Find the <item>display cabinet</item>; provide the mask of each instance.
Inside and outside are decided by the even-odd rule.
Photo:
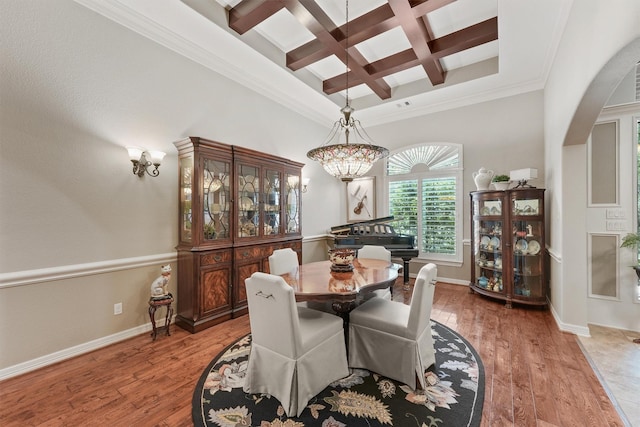
[[[518,188],[502,191],[478,191],[470,193],[471,221],[471,274],[470,291],[507,301],[506,306],[511,309],[513,302],[532,305],[547,306],[547,292],[544,218],[544,189],[528,188]]]
[[[297,251],[301,259],[301,208],[300,183],[302,164],[268,154],[197,137],[192,137],[174,143],[179,153],[179,219],[177,316],[176,324],[190,331],[195,332],[246,312],[246,295],[243,281],[256,271],[268,271],[268,257],[274,249],[290,247]]]

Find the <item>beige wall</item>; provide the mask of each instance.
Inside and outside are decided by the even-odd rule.
[[[133,335],[150,329],[148,311],[149,285],[161,273],[157,265],[143,267],[135,267],[103,273],[92,272],[88,275],[1,288],[0,295],[2,306],[0,333],[2,352],[0,359],[0,373],[5,368],[27,362],[25,367],[37,367],[41,363],[46,364],[61,358],[108,344],[128,336],[124,331],[134,328]],[[123,313],[115,317],[113,309],[114,303],[122,303]],[[170,282],[169,291],[177,296],[175,275]]]
[[[615,1],[615,7],[597,0],[575,1],[545,88],[544,101],[545,178],[547,185],[548,246],[553,258],[551,273],[552,309],[561,329],[588,335],[586,233],[585,222],[586,178],[586,151],[584,147],[592,127],[606,102],[640,57],[640,3],[635,0]]]
[[[150,328],[146,313],[150,282],[159,275],[161,264],[174,261],[177,238],[177,153],[172,143],[189,135],[203,136],[308,163],[302,139],[323,142],[328,129],[281,106],[71,1],[4,2],[0,21],[3,31],[0,55],[13,61],[2,61],[0,120],[0,379],[134,335]],[[340,182],[321,184],[325,174],[317,164],[304,167],[303,174],[311,178],[313,191],[303,195],[304,234],[313,235],[340,221],[340,212],[327,202],[329,194],[340,189]],[[168,152],[157,178],[133,176],[124,145],[139,145]],[[113,315],[114,303],[123,303],[123,314]],[[315,203],[309,196],[325,195]],[[175,290],[175,274],[169,287]]]

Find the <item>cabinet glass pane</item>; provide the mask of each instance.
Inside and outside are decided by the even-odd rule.
[[[203,168],[203,231],[205,240],[212,240],[225,239],[230,237],[230,219],[229,215],[230,207],[230,190],[229,181],[230,163],[208,159],[205,158]]]
[[[497,215],[502,215],[502,201],[498,199],[496,200],[475,200],[473,203],[473,214],[476,215],[486,216]]]
[[[544,242],[544,237],[542,234],[543,226],[542,221],[515,220],[512,221],[513,245],[513,272],[514,296],[535,297],[540,297],[544,296],[543,281],[543,259],[542,246]],[[532,206],[528,204],[525,206]]]
[[[300,176],[298,175],[286,174],[286,179],[285,186],[286,184],[285,199],[285,233],[300,233],[301,230],[300,225]]]
[[[180,186],[179,193],[181,210],[180,225],[180,240],[184,242],[191,242],[192,238],[192,184],[193,162],[193,156],[180,157]]]
[[[246,165],[240,165],[238,169],[238,237],[250,237],[258,235],[259,229],[259,207],[260,197],[259,168]]]
[[[264,226],[263,234],[266,236],[279,234],[280,230],[280,204],[281,196],[280,192],[281,184],[281,176],[280,172],[271,170],[266,170],[266,175],[263,187],[264,195],[263,228]]]
[[[512,214],[520,216],[528,216],[539,215],[541,214],[540,210],[541,202],[539,199],[513,199],[513,207]]]
[[[474,259],[476,260],[477,266],[475,282],[479,287],[496,292],[504,292],[504,287],[502,274],[503,260],[502,256],[503,252],[502,236],[503,224],[502,220],[476,220],[474,226],[474,230],[475,234],[474,239],[475,244],[474,251]]]

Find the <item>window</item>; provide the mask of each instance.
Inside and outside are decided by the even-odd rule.
[[[415,235],[420,257],[440,261],[462,262],[462,146],[458,144],[423,144],[405,148],[391,154],[385,161],[388,208],[388,214],[394,216],[393,225],[397,233]]]

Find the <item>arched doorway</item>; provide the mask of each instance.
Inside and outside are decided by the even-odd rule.
[[[584,145],[580,156],[571,158],[585,163],[578,168],[586,179],[573,178],[571,187],[564,181],[566,207],[572,204],[584,206],[585,217],[583,230],[573,229],[573,236],[582,242],[580,252],[584,258],[575,272],[577,276],[583,276],[586,290],[584,311],[587,323],[604,325],[622,329],[640,330],[640,319],[637,315],[639,306],[634,304],[635,292],[635,274],[625,269],[619,251],[619,238],[627,232],[635,230],[635,210],[637,206],[632,181],[635,176],[631,147],[633,132],[631,124],[637,115],[637,106],[632,105],[626,109],[607,107],[607,115],[603,115],[603,108],[620,83],[640,60],[640,38],[636,38],[610,58],[590,83],[575,112],[564,140],[565,152],[573,146]],[[594,173],[603,169],[613,176],[613,197],[599,202],[594,199]],[[606,160],[602,154],[597,154],[603,142],[598,135],[604,128],[608,132],[613,143],[610,147],[611,156]]]

